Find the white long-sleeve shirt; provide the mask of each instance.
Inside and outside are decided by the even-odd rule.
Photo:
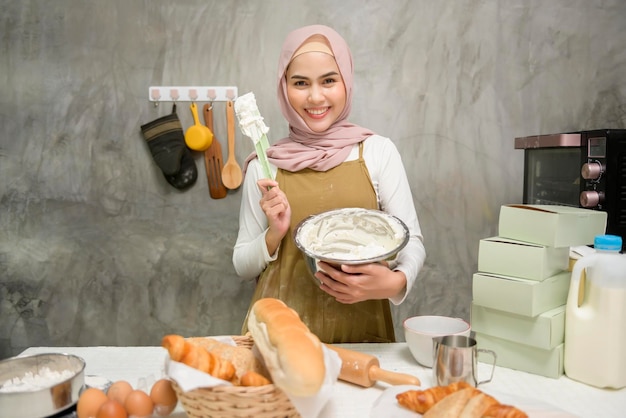
[[[363,157],[371,178],[378,199],[379,209],[398,217],[407,225],[410,235],[409,242],[397,255],[393,269],[401,271],[405,274],[407,282],[405,292],[389,300],[396,305],[402,303],[411,289],[424,263],[426,255],[421,230],[413,202],[412,195],[404,167],[398,150],[390,139],[377,135],[373,135],[364,140]],[[251,279],[258,277],[270,262],[276,259],[279,250],[274,255],[269,255],[265,242],[265,237],[268,227],[267,219],[259,204],[261,193],[256,183],[264,176],[258,158],[249,163],[242,187],[242,200],[240,209],[238,237],[234,248],[233,261],[234,267],[238,275],[244,278]],[[356,143],[345,161],[358,160],[359,147]],[[273,173],[276,174],[276,167],[272,166]]]

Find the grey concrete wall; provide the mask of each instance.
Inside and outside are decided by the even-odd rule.
[[[210,199],[201,155],[195,155],[200,179],[184,193],[168,185],[152,158],[140,132],[140,125],[170,112],[169,104],[154,105],[147,100],[149,85],[236,85],[241,93],[254,91],[273,140],[283,137],[287,128],[276,103],[274,79],[279,49],[287,32],[303,24],[322,23],[335,27],[352,46],[356,70],[354,106],[351,119],[393,139],[404,157],[429,257],[409,300],[393,310],[400,339],[402,318],[415,314],[444,314],[468,318],[479,239],[496,234],[500,205],[521,202],[523,153],[512,148],[516,136],[584,129],[626,127],[626,3],[618,0],[551,0],[365,1],[191,0],[167,1],[2,0],[0,20],[0,358],[17,353],[31,345],[158,345],[163,333],[175,332],[187,335],[238,334],[254,285],[237,278],[230,260],[236,237],[240,194],[237,190],[220,200]],[[224,103],[217,103],[215,134],[226,152]],[[240,164],[253,148],[237,129],[236,156]],[[179,113],[185,129],[193,122],[186,103],[179,103]]]

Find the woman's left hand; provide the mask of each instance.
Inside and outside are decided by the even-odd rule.
[[[320,288],[341,303],[350,304],[373,299],[386,299],[397,295],[406,286],[406,278],[403,272],[390,270],[386,262],[360,265],[343,265],[338,269],[324,262],[319,262],[320,270],[314,276],[321,281]]]

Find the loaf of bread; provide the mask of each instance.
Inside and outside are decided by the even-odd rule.
[[[326,371],[325,366],[323,347],[318,337],[312,333],[302,321],[297,313],[283,302],[274,298],[263,298],[254,303],[248,318],[248,328],[271,376],[273,383],[287,394],[295,396],[311,396],[318,393],[324,381]]]
[[[269,373],[261,360],[257,358],[249,348],[230,345],[211,337],[189,337],[185,339],[192,344],[201,347],[214,354],[219,355],[222,359],[230,361],[235,367],[237,379],[240,380],[244,374],[251,371],[256,373],[268,379]]]

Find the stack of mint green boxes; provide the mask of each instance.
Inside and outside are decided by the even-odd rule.
[[[497,354],[497,365],[557,379],[564,373],[563,363],[566,304],[570,281],[569,260],[570,247],[593,244],[595,236],[605,234],[607,217],[606,212],[556,205],[503,205],[500,210],[498,236],[482,239],[479,244],[478,272],[473,275],[473,299],[471,309],[471,325],[480,348],[492,350]]]

